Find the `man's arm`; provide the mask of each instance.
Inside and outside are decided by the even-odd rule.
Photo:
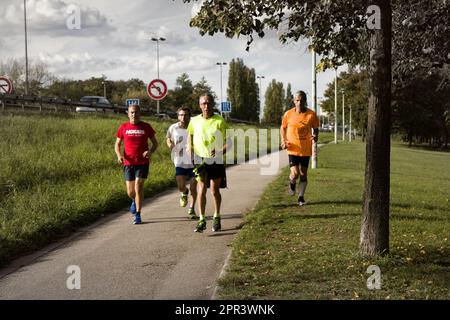
[[[316,142],[318,141],[319,129],[317,128],[313,128],[313,130],[312,141],[313,139],[315,143]]]
[[[286,149],[288,146],[288,142],[286,134],[287,130],[288,129],[282,126],[280,128],[281,144],[282,149]]]
[[[192,135],[188,133],[187,137],[186,146],[186,151],[190,158],[192,159],[192,144],[193,138],[192,140]]]
[[[151,155],[155,152],[158,147],[158,142],[156,138],[156,135],[150,138],[150,139],[152,143],[152,147],[148,150],[143,153],[143,157],[145,158],[149,158],[150,160]]]
[[[120,150],[120,147],[122,139],[118,138],[117,138],[115,143],[115,147],[114,149],[117,157],[117,161],[121,164],[123,164],[124,160]]]
[[[175,146],[175,145],[170,138],[171,137],[167,137],[166,139],[166,143],[169,148],[170,149],[172,150]]]

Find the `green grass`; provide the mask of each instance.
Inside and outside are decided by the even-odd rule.
[[[2,152],[0,160],[0,265],[5,264],[18,255],[35,250],[52,241],[96,220],[101,216],[129,206],[121,166],[117,164],[114,149],[115,135],[120,124],[128,120],[126,116],[82,114],[38,115],[28,116],[2,113],[0,117],[0,148]],[[169,150],[165,144],[165,136],[168,126],[175,121],[164,121],[143,117],[155,128],[160,146],[153,156],[149,177],[145,184],[145,196],[149,197],[175,185],[174,168],[170,158]],[[247,129],[251,126],[232,124],[233,128]]]
[[[364,173],[365,145],[357,142],[326,145],[319,150],[319,169],[309,171],[309,182],[306,197],[309,205],[299,208],[296,204],[296,198],[287,195],[287,182],[288,168],[266,189],[256,208],[245,216],[243,227],[234,241],[231,260],[226,274],[219,282],[222,288],[219,293],[222,299],[450,299],[450,248],[449,244],[450,230],[449,194],[450,186],[450,155],[445,153],[410,150],[394,145],[392,149],[391,164],[390,254],[381,258],[367,260],[360,255],[358,249],[362,210],[362,198]],[[381,267],[381,290],[368,290],[366,283],[371,274],[366,273],[369,264]]]

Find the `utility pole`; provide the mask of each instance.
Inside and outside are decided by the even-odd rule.
[[[349,142],[353,141],[352,140],[352,107],[353,106],[349,105],[350,109],[350,113],[349,126]]]
[[[260,116],[259,114],[260,121],[261,123],[262,115],[263,115],[262,108],[262,100],[261,91],[262,89],[261,80],[265,78],[265,76],[257,76],[257,79],[259,79],[259,101],[260,107],[259,105],[260,111]]]
[[[218,62],[215,64],[220,66],[220,92],[221,96],[220,99],[221,103],[220,104],[220,113],[222,117],[222,107],[223,97],[222,80],[222,66],[228,64],[225,62]]]
[[[106,85],[105,81],[102,81],[103,87],[103,97],[106,98]]]
[[[341,89],[342,97],[342,130],[342,140],[345,141],[345,107],[345,90],[343,89]]]
[[[28,73],[29,75],[28,66],[28,58],[27,39],[27,27],[26,8],[26,0],[24,0],[24,18],[25,38],[25,95],[28,95],[29,89],[29,80]]]
[[[334,89],[335,95],[335,102],[334,121],[334,143],[337,144],[338,142],[337,137],[338,133],[337,126],[337,103],[338,105],[337,98],[337,83],[338,79],[337,66],[335,68],[335,91]]]
[[[313,109],[317,116],[318,109],[317,106],[317,91],[316,70],[316,54],[314,50],[314,49],[311,50],[312,56],[312,97]],[[317,144],[313,139],[312,146],[312,157],[311,168],[313,169],[317,168],[318,155],[317,154]]]
[[[166,39],[162,37],[157,37],[159,38],[152,37],[151,40],[156,42],[157,48],[157,58],[156,63],[157,61],[157,79],[160,79],[159,74],[159,41],[165,41]],[[157,100],[157,114],[161,113],[160,112],[160,102],[161,101]]]

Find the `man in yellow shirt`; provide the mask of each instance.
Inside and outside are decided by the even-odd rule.
[[[214,215],[212,231],[215,232],[221,230],[221,219],[220,215],[221,199],[220,188],[226,188],[226,177],[225,166],[223,157],[230,143],[226,138],[226,130],[228,126],[222,117],[213,113],[213,109],[215,105],[213,96],[208,93],[200,96],[199,102],[202,114],[192,118],[187,129],[188,132],[187,153],[194,157],[194,163],[198,166],[193,170],[196,174],[198,189],[197,195],[200,219],[194,231],[197,232],[203,232],[206,228],[206,218],[205,213],[207,188],[210,188],[213,197],[215,210]]]
[[[307,107],[307,99],[305,91],[298,91],[294,98],[295,107],[285,112],[283,116],[280,131],[282,148],[287,150],[289,157],[290,172],[289,179],[289,194],[294,196],[295,192],[297,179],[300,175],[298,202],[299,206],[306,204],[304,197],[307,184],[307,171],[310,158],[312,154],[312,141],[317,142],[318,134],[319,121],[315,112]]]

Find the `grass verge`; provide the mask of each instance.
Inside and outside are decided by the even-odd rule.
[[[309,182],[306,197],[309,205],[299,208],[296,203],[296,198],[287,195],[287,184],[288,168],[266,189],[256,208],[245,216],[243,227],[234,240],[231,261],[225,276],[218,281],[221,287],[219,298],[226,299],[450,299],[450,249],[448,240],[450,228],[449,196],[450,184],[450,154],[407,149],[393,145],[391,157],[391,177],[390,254],[381,258],[367,260],[359,255],[358,248],[362,209],[362,197],[365,155],[365,145],[357,142],[325,145],[320,151],[318,169],[309,171]],[[372,274],[366,272],[371,265],[379,266],[381,273],[381,290],[368,290],[367,281]]]
[[[115,135],[120,124],[127,121],[126,116],[90,114],[23,115],[3,113],[0,118],[0,149],[2,153],[0,159],[0,265],[4,265],[20,254],[28,253],[40,248],[46,244],[96,220],[103,215],[125,208],[129,205],[121,166],[116,161],[114,150]],[[152,158],[149,177],[145,184],[145,196],[149,197],[171,187],[175,186],[174,169],[168,148],[165,144],[165,135],[169,126],[175,121],[164,121],[143,117],[143,121],[150,122],[155,129],[160,146]],[[253,127],[243,125],[231,124],[232,128],[245,130]]]

